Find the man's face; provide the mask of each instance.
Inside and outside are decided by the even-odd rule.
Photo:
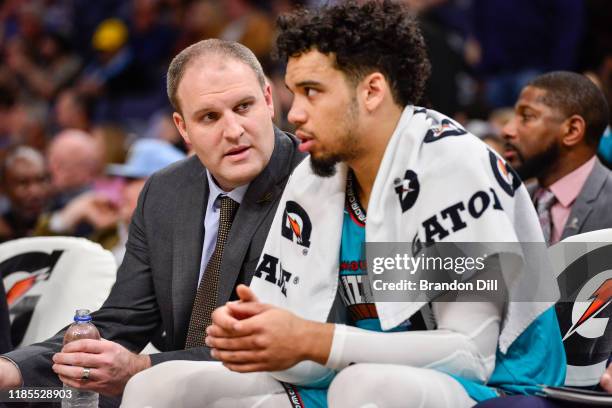
[[[48,176],[43,163],[25,159],[17,159],[10,168],[7,168],[5,176],[5,189],[15,211],[26,218],[36,218],[44,209],[48,201],[50,190],[50,185]]]
[[[296,136],[303,142],[300,146],[301,151],[310,153],[313,170],[320,176],[330,176],[334,174],[334,167],[337,162],[350,160],[358,155],[359,149],[358,139],[359,119],[359,107],[355,94],[355,87],[350,85],[342,72],[334,67],[333,58],[314,50],[289,59],[285,79],[287,87],[295,95],[287,119],[296,126]]]
[[[182,113],[175,112],[173,116],[174,122],[187,144],[191,145],[200,160],[211,173],[221,188],[227,191],[250,182],[259,175],[269,162],[274,146],[273,119],[273,104],[269,85],[262,89],[253,70],[247,65],[234,59],[209,56],[190,62],[182,78],[177,91]]]
[[[515,106],[515,116],[503,127],[503,134],[505,141],[504,156],[524,180],[533,177],[537,177],[559,159],[560,151],[560,144],[559,139],[562,134],[562,126],[564,119],[560,111],[547,105],[542,101],[546,91],[528,85],[522,92]]]
[[[49,152],[48,159],[52,185],[57,192],[62,192],[83,187],[92,182],[93,176],[90,168],[91,164],[81,157],[78,157],[69,150],[63,150],[57,146],[52,146]]]
[[[120,209],[120,219],[128,225],[136,208],[139,195],[143,188],[146,181],[146,179],[128,179],[124,185],[121,192],[122,198]]]

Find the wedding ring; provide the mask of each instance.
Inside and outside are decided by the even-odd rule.
[[[81,377],[81,380],[86,381],[88,380],[90,376],[90,373],[91,369],[89,368],[85,368],[84,366],[83,371],[83,373]]]

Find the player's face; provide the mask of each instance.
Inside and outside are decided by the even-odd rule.
[[[192,146],[197,156],[214,177],[220,187],[227,191],[250,182],[265,168],[269,161],[274,147],[273,119],[273,104],[269,85],[262,89],[253,70],[247,65],[234,59],[207,56],[189,64],[180,82],[177,93],[182,112],[173,115],[176,126],[188,145]]]
[[[524,179],[538,176],[545,168],[558,159],[560,149],[558,140],[562,132],[562,126],[564,119],[559,111],[548,106],[543,101],[546,91],[542,89],[528,86],[522,92],[516,104],[514,117],[504,126],[503,133],[505,141],[504,156]]]
[[[355,157],[359,148],[359,107],[355,94],[355,86],[350,85],[343,72],[335,68],[333,57],[323,54],[314,50],[289,58],[285,80],[287,87],[295,95],[287,119],[296,126],[296,135],[301,141],[300,150],[310,153],[313,170],[322,177],[334,174],[334,167],[337,162],[350,160]]]

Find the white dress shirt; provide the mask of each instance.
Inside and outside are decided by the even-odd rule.
[[[198,285],[200,283],[207,265],[215,249],[220,218],[220,205],[219,196],[227,196],[240,204],[248,188],[249,184],[237,187],[231,191],[227,192],[220,188],[208,170],[206,170],[209,188],[209,195],[204,220],[204,238]]]

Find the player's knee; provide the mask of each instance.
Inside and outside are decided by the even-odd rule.
[[[168,375],[168,369],[171,369],[172,361],[154,366],[139,373],[132,377],[128,382],[124,390],[121,406],[122,408],[141,407],[167,407],[172,405],[170,399],[171,393],[169,390],[174,388],[171,383],[173,377]]]
[[[424,397],[417,374],[412,372],[408,367],[402,367],[401,384],[396,384],[398,380],[397,374],[392,366],[372,364],[355,364],[343,370],[335,377],[330,386],[328,394],[328,402],[330,407],[347,407],[372,408],[390,406],[396,406],[399,401],[403,407],[423,407]],[[393,390],[401,389],[402,398],[395,394]]]
[[[355,364],[344,369],[337,374],[330,386],[328,392],[328,404],[330,408],[345,407],[376,407],[376,401],[375,394],[385,387],[379,379],[375,370],[372,370],[372,365],[366,364]]]

